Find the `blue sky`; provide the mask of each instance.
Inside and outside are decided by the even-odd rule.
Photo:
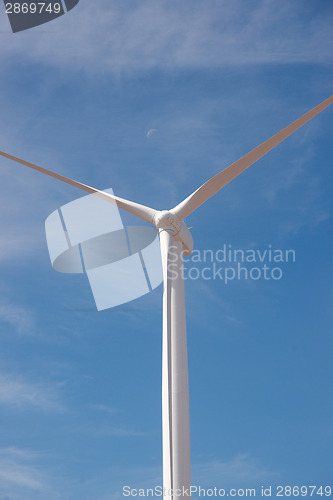
[[[160,209],[170,208],[219,171],[332,94],[332,2],[293,1],[154,1],[82,2],[59,20],[26,32],[13,35],[1,4],[0,149],[101,189],[112,187],[115,194]],[[186,280],[190,391],[192,468],[192,483],[207,487],[258,487],[263,484],[332,484],[332,207],[332,109],[328,109],[248,170],[187,219],[197,249],[221,249],[224,244],[243,249],[295,249],[297,262],[282,265],[282,280],[235,280],[226,285],[220,280]],[[161,288],[127,305],[97,313],[86,278],[56,273],[50,265],[43,224],[49,214],[83,193],[1,158],[0,181],[0,497],[7,500],[105,500],[122,498],[121,486],[152,487],[161,483]],[[149,129],[158,129],[147,139]]]

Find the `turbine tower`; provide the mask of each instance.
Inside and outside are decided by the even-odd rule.
[[[159,233],[163,272],[163,331],[162,354],[162,426],[163,448],[163,478],[164,496],[171,500],[175,498],[188,498],[191,484],[190,465],[189,397],[184,284],[182,270],[182,254],[189,255],[193,250],[192,236],[183,219],[189,215],[227,184],[307,122],[333,103],[333,95],[327,99],[206,182],[177,206],[167,211],[159,211],[118,197],[81,183],[1,151],[2,156],[50,176],[101,198],[125,210],[156,227]]]

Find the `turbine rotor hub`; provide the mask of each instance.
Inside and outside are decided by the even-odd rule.
[[[181,219],[170,211],[165,210],[163,211],[158,211],[154,217],[154,223],[157,228],[161,230],[162,229],[171,229],[175,236],[179,231],[180,231],[182,222]]]
[[[184,255],[190,255],[193,250],[193,240],[190,232],[185,223],[175,214],[171,211],[160,211],[155,214],[153,222],[160,232],[163,231],[167,231],[172,232],[176,241],[181,241],[183,245],[183,249]]]

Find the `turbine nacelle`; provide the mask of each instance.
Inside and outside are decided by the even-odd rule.
[[[154,216],[153,223],[157,228],[159,232],[164,231],[169,231],[173,234],[176,241],[181,241],[183,245],[183,251],[184,255],[190,255],[193,250],[193,239],[191,234],[185,223],[175,214],[171,211],[157,211]]]

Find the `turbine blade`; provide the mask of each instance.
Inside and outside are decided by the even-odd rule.
[[[257,147],[216,175],[205,183],[172,210],[180,219],[185,218],[211,197],[218,191],[248,168],[250,166],[266,154],[294,132],[326,108],[333,103],[333,95],[311,110]]]
[[[0,155],[11,160],[38,171],[70,185],[97,196],[109,202],[114,204],[132,214],[148,222],[153,224],[153,220],[156,210],[137,203],[114,196],[97,189],[89,186],[56,173],[11,155],[4,152],[0,151]]]

